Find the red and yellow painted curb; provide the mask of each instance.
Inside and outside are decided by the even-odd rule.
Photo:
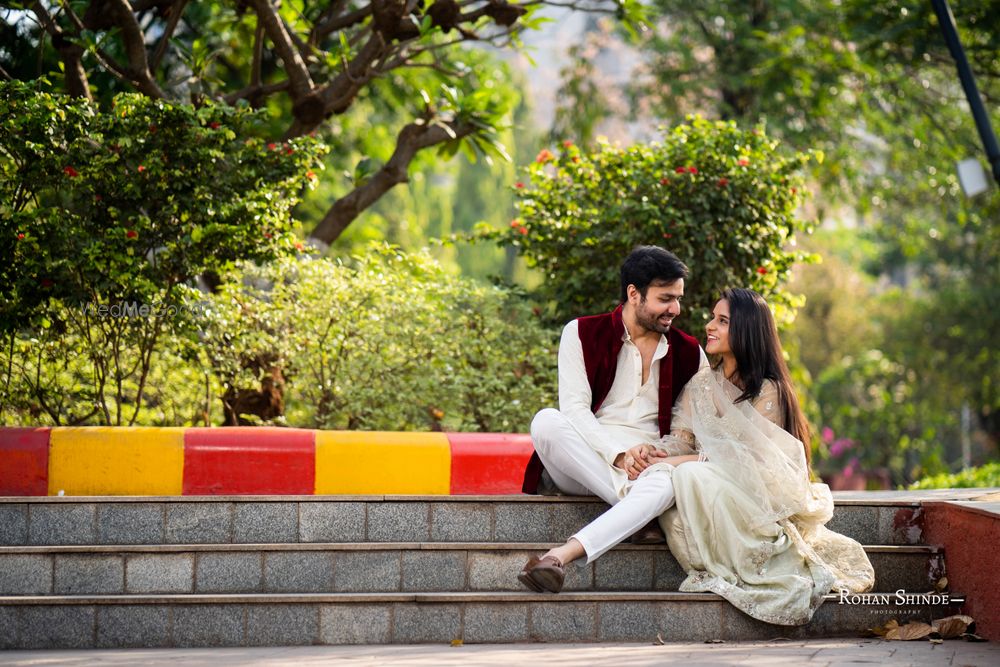
[[[65,495],[355,495],[495,495],[520,493],[523,470],[532,451],[530,436],[523,434],[332,431],[262,427],[202,428],[99,427],[0,428],[0,496]]]

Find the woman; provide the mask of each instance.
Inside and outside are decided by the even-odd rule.
[[[688,382],[674,410],[671,433],[658,441],[648,469],[670,466],[677,504],[660,518],[672,552],[688,575],[679,588],[683,592],[715,592],[758,620],[783,625],[799,625],[808,622],[828,591],[843,588],[857,593],[871,589],[875,574],[860,543],[825,529],[834,507],[828,486],[810,483],[808,461],[809,429],[797,401],[783,356],[774,321],[766,302],[750,289],[731,289],[724,292],[707,327],[706,352],[720,358],[714,367],[701,370]],[[581,541],[586,542],[589,531],[599,530],[604,514],[563,544],[527,566],[518,578],[530,588],[558,592],[562,583],[562,567],[585,554]]]

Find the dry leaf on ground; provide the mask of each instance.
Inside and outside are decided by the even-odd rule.
[[[972,617],[964,615],[955,615],[933,621],[932,626],[937,633],[944,639],[951,639],[960,637],[968,631],[969,627],[975,623]]]
[[[922,639],[929,636],[935,630],[930,625],[920,622],[911,622],[893,629],[887,632],[885,639],[906,641]]]

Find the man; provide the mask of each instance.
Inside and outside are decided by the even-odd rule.
[[[615,507],[605,513],[606,520],[592,524],[572,538],[591,560],[641,528],[634,540],[643,543],[663,540],[655,519],[673,503],[673,489],[668,466],[654,466],[665,455],[651,445],[670,431],[671,409],[685,383],[708,361],[697,340],[671,325],[680,313],[687,268],[674,254],[655,246],[639,246],[629,254],[621,268],[621,304],[611,313],[579,318],[564,327],[559,349],[559,410],[543,409],[534,418],[530,429],[536,452],[526,470],[523,491],[535,494],[544,471],[559,490],[572,495],[596,495]],[[530,561],[519,578],[532,589],[532,569],[555,569],[561,586],[562,565],[548,557]]]

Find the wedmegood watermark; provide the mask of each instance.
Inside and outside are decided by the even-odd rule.
[[[110,303],[96,303],[90,302],[81,304],[81,310],[88,316],[102,318],[139,318],[172,317],[180,313],[201,314],[209,308],[208,304],[197,303],[183,304],[166,304],[162,302],[142,303],[133,300]]]

